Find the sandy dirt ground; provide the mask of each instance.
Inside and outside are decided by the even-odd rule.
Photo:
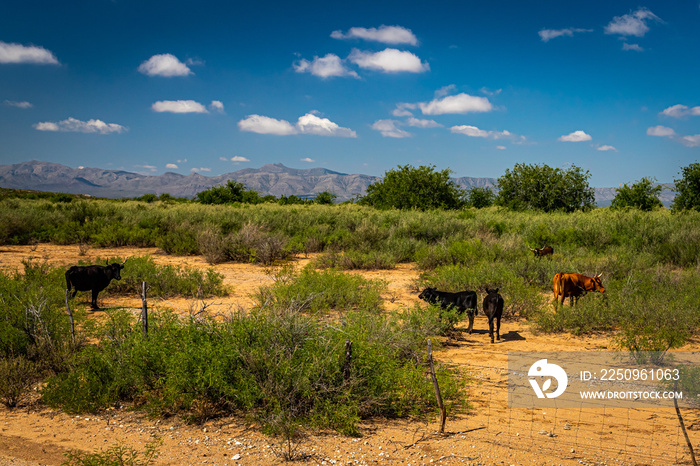
[[[533,334],[527,322],[506,320],[501,324],[502,341],[489,344],[486,319],[479,313],[473,334],[462,333],[448,341],[435,354],[436,359],[453,366],[472,380],[465,395],[472,407],[467,413],[449,413],[444,434],[438,434],[438,416],[428,422],[412,420],[372,420],[361,425],[362,436],[356,438],[342,436],[331,432],[310,434],[292,446],[302,457],[299,464],[352,465],[390,464],[547,465],[641,465],[692,464],[684,438],[673,410],[652,412],[645,410],[528,410],[507,408],[507,364],[509,351],[592,351],[612,348],[611,335],[603,334],[577,337],[566,334],[548,335]],[[67,450],[95,452],[119,445],[130,446],[140,451],[156,437],[162,442],[155,464],[164,465],[254,465],[281,464],[285,446],[279,440],[262,435],[257,427],[235,417],[219,419],[200,425],[189,425],[176,418],[154,420],[125,406],[109,410],[94,416],[73,416],[28,402],[12,411],[0,406],[0,465],[51,465],[64,463]],[[29,246],[0,246],[0,269],[7,271],[22,270],[22,260],[46,261],[54,266],[65,266],[117,256],[123,257],[151,255],[156,263],[196,268],[211,268],[201,257],[172,257],[154,248],[89,249],[81,252],[77,246],[40,245]],[[272,282],[271,269],[247,264],[222,264],[212,267],[222,275],[231,292],[227,298],[217,298],[208,303],[207,312],[223,314],[240,308],[249,309],[254,301],[251,296],[261,286]],[[357,272],[368,278],[385,280],[388,285],[384,297],[387,309],[412,306],[417,302],[419,272],[409,263],[392,270]],[[186,314],[201,309],[201,304],[184,298],[167,302],[150,303],[150,307],[167,306]],[[691,442],[700,443],[700,414],[693,410],[683,410]],[[140,297],[100,296],[100,306],[141,307]],[[292,261],[294,267],[302,267],[312,259],[300,257]],[[682,350],[698,350],[697,341]],[[466,329],[466,321],[458,327]]]

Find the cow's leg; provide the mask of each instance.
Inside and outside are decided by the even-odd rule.
[[[501,315],[496,316],[497,322],[496,330],[497,340],[501,341],[500,340],[500,331]]]
[[[474,311],[470,309],[468,310],[467,311],[468,318],[469,320],[469,324],[467,332],[470,334],[471,334],[473,330],[473,326],[475,317]]]
[[[92,300],[91,305],[92,309],[99,309],[99,307],[97,305],[97,298],[99,291],[95,289],[93,289],[92,292]]]
[[[492,315],[490,316],[489,317],[489,334],[492,345],[494,342],[494,316]]]

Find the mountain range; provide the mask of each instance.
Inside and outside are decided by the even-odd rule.
[[[0,187],[89,195],[98,197],[117,198],[137,197],[142,195],[167,193],[176,197],[193,198],[197,193],[215,186],[225,184],[230,180],[242,183],[248,188],[256,191],[263,195],[309,197],[324,191],[335,193],[338,201],[345,201],[365,194],[368,185],[380,179],[380,177],[360,174],[345,174],[322,168],[298,169],[290,168],[278,163],[265,165],[258,169],[248,168],[233,172],[210,177],[195,173],[186,176],[171,172],[156,176],[124,171],[82,167],[72,168],[58,163],[30,161],[11,165],[0,165]],[[456,183],[465,189],[476,187],[495,187],[497,180],[493,178],[454,177]],[[615,195],[615,188],[595,188],[596,203],[600,206],[608,206]],[[665,184],[660,198],[667,207],[673,199],[672,185]]]

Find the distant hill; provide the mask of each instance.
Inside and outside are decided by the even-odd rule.
[[[186,176],[170,172],[157,176],[144,175],[125,171],[94,168],[73,168],[52,162],[30,161],[11,165],[0,165],[0,187],[80,194],[110,198],[137,197],[142,195],[167,193],[176,197],[192,198],[199,192],[231,180],[242,183],[248,188],[256,191],[263,195],[294,195],[306,197],[325,191],[336,193],[338,201],[344,201],[366,193],[367,186],[380,177],[358,174],[345,174],[323,168],[295,169],[279,164],[268,164],[256,169],[248,168],[217,176],[209,177],[194,173]],[[466,190],[475,187],[495,187],[497,180],[493,178],[460,177],[453,180]],[[600,206],[608,206],[615,195],[615,188],[595,188],[596,203]],[[660,198],[667,207],[673,199],[672,185],[665,185]]]

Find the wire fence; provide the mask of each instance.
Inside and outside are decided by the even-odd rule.
[[[639,465],[647,464],[652,465],[693,464],[687,443],[674,409],[663,408],[655,409],[612,408],[601,405],[597,408],[591,408],[591,402],[586,403],[586,407],[541,409],[509,408],[507,397],[508,370],[470,364],[467,369],[475,374],[480,374],[478,382],[470,385],[469,401],[471,408],[464,427],[460,425],[459,430],[476,433],[482,440],[523,452],[543,452],[565,459],[577,459],[583,464],[590,464],[582,459],[602,464]],[[682,410],[689,439],[693,445],[700,444],[700,410],[686,408]],[[484,378],[485,371],[492,373]]]

